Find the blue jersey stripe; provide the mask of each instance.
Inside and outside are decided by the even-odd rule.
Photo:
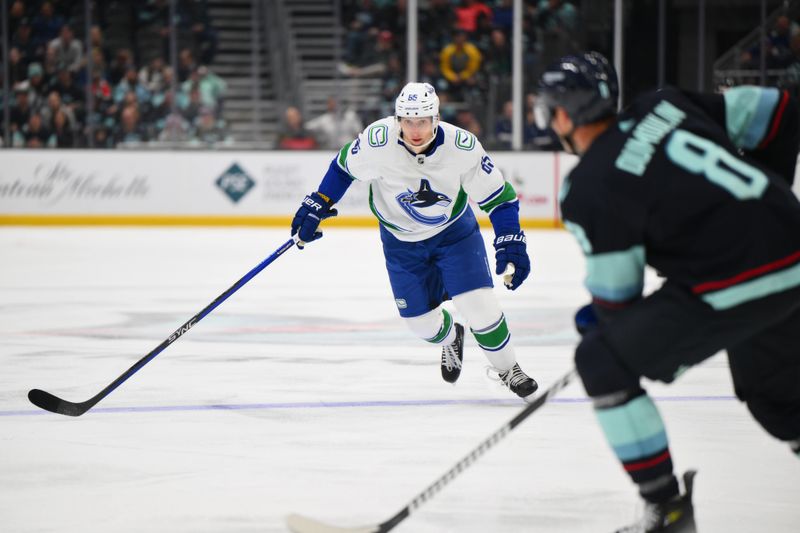
[[[585,285],[592,295],[598,299],[610,302],[621,302],[630,300],[640,296],[643,288],[644,280],[645,252],[643,246],[639,245],[623,251],[587,255],[587,276],[585,280]]]
[[[749,301],[800,286],[800,263],[785,270],[777,272],[721,290],[707,293],[702,295],[702,299],[715,309],[720,310],[728,309]]]
[[[758,146],[767,134],[773,113],[780,100],[780,90],[773,88],[766,88],[747,86],[732,88],[725,92],[726,124],[728,135],[731,140],[737,147],[748,150],[753,150]]]

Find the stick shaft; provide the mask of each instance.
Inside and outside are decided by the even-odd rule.
[[[507,436],[510,432],[571,382],[575,375],[574,368],[551,385],[544,394],[540,395],[522,410],[512,419],[482,442],[444,474],[419,494],[404,508],[391,518],[379,525],[378,533],[385,533],[391,530],[439,492],[449,483],[475,462],[490,449]]]
[[[73,416],[79,416],[88,410],[112,392],[136,373],[165,349],[180,338],[202,319],[275,260],[288,250],[293,247],[296,241],[292,238],[283,243],[278,249],[251,270],[202,310],[182,325],[160,344],[97,394],[85,402],[77,403],[68,402],[43,391],[33,390],[29,392],[29,399],[36,405],[44,409],[58,413]]]

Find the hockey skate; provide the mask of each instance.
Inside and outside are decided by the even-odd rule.
[[[692,502],[693,481],[696,471],[690,470],[683,475],[685,490],[685,494],[679,495],[664,504],[645,502],[644,516],[636,523],[618,530],[616,533],[697,533]]]
[[[441,363],[441,373],[444,380],[449,383],[455,383],[458,379],[461,373],[463,357],[464,328],[461,324],[455,323],[456,334],[456,338],[452,344],[444,346],[442,350]]]
[[[507,371],[498,373],[499,378],[505,386],[520,397],[524,399],[528,397],[538,389],[538,383],[523,372],[516,362],[513,367]]]

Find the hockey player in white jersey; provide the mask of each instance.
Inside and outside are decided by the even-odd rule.
[[[503,177],[474,135],[439,119],[439,100],[433,87],[426,83],[408,83],[396,99],[395,116],[376,121],[343,148],[332,162],[317,191],[305,197],[292,222],[291,235],[299,233],[300,247],[321,237],[320,221],[338,214],[333,207],[343,196],[353,180],[369,182],[369,206],[379,222],[387,270],[398,310],[413,333],[428,342],[442,346],[441,371],[444,380],[453,384],[460,375],[463,358],[464,329],[441,304],[449,298],[466,320],[474,337],[504,384],[520,397],[529,397],[539,385],[519,368],[505,318],[492,291],[493,283],[485,248],[476,219],[468,202],[469,197],[490,217],[495,233],[496,274],[503,274],[513,264],[513,275],[506,275],[506,286],[512,290],[518,288],[530,272],[525,236],[520,227],[516,191]]]

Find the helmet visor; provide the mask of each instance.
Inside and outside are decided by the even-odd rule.
[[[542,92],[537,97],[533,107],[533,111],[535,124],[538,129],[543,130],[550,128],[550,125],[555,113],[555,104],[546,92]]]

